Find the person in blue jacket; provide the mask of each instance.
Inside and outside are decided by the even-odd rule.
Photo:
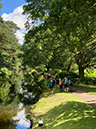
[[[65,81],[64,82],[65,92],[68,92],[69,90],[69,82],[67,78],[65,76],[64,79]]]
[[[51,90],[51,95],[53,95],[54,88],[54,84],[52,80],[51,81],[49,86]]]

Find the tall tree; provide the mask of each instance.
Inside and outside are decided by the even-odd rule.
[[[41,64],[43,64],[47,66],[49,67],[47,68],[59,68],[68,70],[68,62],[70,62],[70,58],[67,57],[70,55],[70,52],[68,53],[69,50],[68,49],[66,45],[67,44],[63,44],[63,40],[61,36],[62,35],[58,35],[57,37],[56,33],[55,33],[49,29],[46,30],[42,25],[38,26],[37,26],[33,29],[28,32],[25,37],[25,41],[22,47],[22,48],[24,52],[23,57],[24,55],[23,61],[24,59],[24,64],[34,68],[35,67]],[[40,29],[40,33],[39,31]]]
[[[28,14],[34,21],[34,22],[38,20],[38,19],[44,22],[41,24],[46,28],[48,28],[52,30],[56,29],[56,34],[60,34],[64,40],[63,44],[64,46],[66,45],[70,52],[73,53],[75,59],[77,64],[78,64],[79,74],[80,77],[84,77],[84,68],[94,65],[96,61],[96,39],[96,17],[95,13],[96,3],[94,0],[87,0],[83,1],[77,0],[79,1],[73,0],[50,0],[46,1],[34,0],[27,0],[25,1],[29,3],[25,5],[24,6],[24,13]],[[57,40],[54,41],[58,43],[56,44],[60,44],[62,42],[57,42]],[[62,51],[62,47],[60,50]],[[89,52],[90,50],[90,54]]]
[[[20,82],[20,78],[21,74],[19,71],[20,61],[18,57],[19,52],[20,50],[19,51],[19,46],[18,41],[14,33],[15,33],[16,30],[19,29],[16,25],[15,23],[9,21],[5,22],[0,16],[0,63],[1,61],[0,66],[0,100],[2,100],[2,102],[6,102],[8,100],[13,99],[16,95],[17,94]]]

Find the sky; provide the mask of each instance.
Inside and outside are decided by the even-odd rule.
[[[26,21],[26,16],[24,15],[22,15],[23,10],[22,6],[25,4],[25,0],[1,0],[0,4],[1,3],[2,4],[2,8],[0,10],[1,11],[0,16],[4,19],[2,20],[9,21],[7,20],[12,21],[16,24],[17,24],[17,26],[21,29],[16,32],[16,36],[18,39],[20,44],[22,45],[24,41],[24,36],[26,32],[25,26],[24,25]]]

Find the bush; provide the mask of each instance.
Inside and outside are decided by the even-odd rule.
[[[64,71],[58,75],[61,77],[59,78],[63,79],[64,77],[68,77],[67,78],[72,80],[73,82],[74,78],[78,78],[79,76],[75,73],[71,71],[69,72]]]
[[[49,73],[53,76],[55,76],[58,72],[58,75],[62,73],[62,70],[58,69],[54,69],[53,71],[53,69],[49,69]]]
[[[43,93],[45,89],[48,89],[49,88],[49,84],[48,80],[43,77],[43,75],[42,75],[34,69],[29,68],[29,70],[28,68],[25,72],[24,70],[24,79],[21,85],[21,87],[22,87],[24,91],[23,95],[19,95],[20,99],[21,97],[23,101],[25,103],[29,102],[28,103],[32,102],[31,103],[33,104],[39,100],[41,93]],[[32,93],[32,97],[30,99],[25,97],[23,97],[27,94],[28,96],[28,92],[31,93]]]
[[[31,74],[34,76],[34,79],[38,86],[43,90],[47,88],[48,86],[48,81],[42,76],[44,75],[42,75],[36,71],[34,69]]]
[[[24,81],[22,83],[23,90],[24,89],[28,91],[33,93],[34,94],[41,94],[47,87],[48,89],[48,85],[49,85],[47,80],[43,77],[44,76],[40,74],[40,73],[33,69],[30,69],[26,71],[24,75]]]
[[[79,83],[90,85],[88,84],[96,84],[96,78],[92,77],[83,77],[85,78],[81,78],[77,79],[79,80]],[[76,82],[77,84],[77,81]]]

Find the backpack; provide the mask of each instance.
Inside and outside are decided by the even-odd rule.
[[[62,83],[62,81],[59,81],[59,87]]]
[[[67,85],[69,85],[69,81],[67,79],[66,84]]]
[[[73,86],[73,83],[70,79],[69,81],[69,85],[72,86]]]
[[[73,82],[71,82],[70,85],[73,86]]]
[[[53,82],[50,82],[50,88],[53,88]]]
[[[53,79],[53,85],[55,85],[55,79]]]

